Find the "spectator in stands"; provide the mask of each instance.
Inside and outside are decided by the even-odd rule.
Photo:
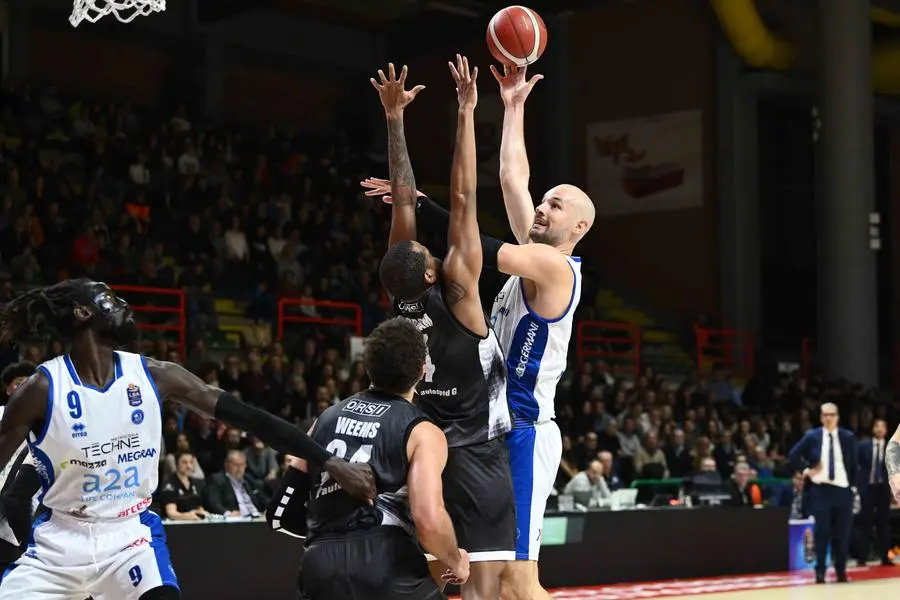
[[[564,493],[568,495],[585,494],[590,494],[589,500],[590,506],[595,506],[599,505],[601,501],[610,497],[611,493],[604,478],[604,470],[603,465],[600,460],[591,460],[586,469],[576,474],[568,483],[564,489]],[[577,503],[580,498],[576,498]]]
[[[729,483],[729,488],[732,498],[732,504],[735,506],[748,506],[753,507],[762,505],[763,499],[761,488],[757,483],[750,481],[751,477],[751,470],[749,464],[742,462],[735,466],[734,473]]]
[[[167,478],[177,473],[177,457],[182,456],[191,456],[192,471],[187,474],[192,479],[201,481],[205,479],[205,475],[191,448],[190,440],[187,434],[183,432],[179,432],[176,437],[174,449],[170,451],[167,448],[164,460],[164,473]]]
[[[652,431],[648,431],[644,436],[643,442],[638,448],[635,454],[634,463],[635,473],[638,478],[655,479],[668,478],[669,472],[665,455],[659,446],[657,434]]]
[[[204,488],[203,481],[191,476],[195,469],[195,457],[188,451],[178,453],[176,461],[176,471],[166,478],[159,494],[160,503],[162,504],[166,518],[171,520],[186,521],[194,521],[206,518],[208,514],[202,504],[201,496]]]
[[[671,477],[684,477],[688,475],[693,471],[692,464],[692,459],[690,450],[685,444],[685,438],[683,429],[677,429],[672,433],[670,441],[665,450],[665,458]]]
[[[269,495],[262,483],[246,475],[247,460],[243,452],[236,450],[230,450],[226,457],[224,472],[216,473],[208,477],[204,491],[204,504],[210,512],[231,517],[258,517],[263,513],[270,499]]]
[[[598,437],[594,432],[589,432],[584,436],[584,440],[580,447],[580,451],[577,455],[577,467],[579,471],[584,470],[590,462],[596,458],[599,451],[598,441]]]
[[[278,476],[279,470],[277,454],[272,448],[268,447],[258,438],[252,436],[250,445],[244,451],[247,465],[246,470],[247,475],[258,481],[263,481],[271,486],[275,483]]]
[[[578,473],[577,464],[577,457],[573,448],[571,437],[566,435],[562,437],[562,444],[563,450],[556,482],[556,487],[563,487]]]
[[[731,431],[727,429],[722,431],[718,442],[713,450],[713,458],[723,476],[733,472],[734,466],[736,463],[736,450],[732,441],[733,440]]]
[[[605,451],[599,452],[599,459],[603,467],[603,476],[608,489],[612,492],[622,487],[622,483],[616,471],[614,456],[611,452]]]

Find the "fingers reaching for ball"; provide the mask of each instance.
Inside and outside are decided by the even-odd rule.
[[[478,68],[470,69],[468,58],[457,53],[456,58],[456,65],[452,62],[448,62],[449,67],[455,83],[460,109],[473,110],[477,104],[477,86],[476,82],[478,74]]]
[[[409,90],[404,89],[408,73],[408,67],[404,64],[398,77],[393,63],[389,63],[387,75],[381,68],[377,71],[378,79],[371,78],[370,82],[378,93],[386,113],[390,116],[399,116],[408,104],[414,100],[418,93],[425,89],[425,85],[417,85]]]

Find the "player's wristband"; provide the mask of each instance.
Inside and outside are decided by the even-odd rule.
[[[233,395],[224,391],[219,397],[215,409],[215,418],[233,426],[251,433],[278,452],[295,455],[315,462],[321,466],[334,456],[302,431],[286,421],[260,409],[247,405]]]

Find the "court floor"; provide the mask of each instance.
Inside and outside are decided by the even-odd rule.
[[[893,567],[861,567],[847,570],[851,582],[844,584],[833,583],[833,572],[829,572],[826,585],[815,585],[812,572],[771,574],[760,575],[617,585],[551,590],[555,600],[643,600],[653,598],[667,598],[671,600],[877,600],[896,596],[900,588],[900,565]]]

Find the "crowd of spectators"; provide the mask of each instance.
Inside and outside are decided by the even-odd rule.
[[[326,140],[308,138],[288,128],[253,133],[195,122],[182,107],[166,117],[142,113],[126,103],[103,104],[67,99],[56,90],[7,82],[1,91],[0,168],[5,175],[0,190],[0,302],[13,296],[16,286],[51,283],[68,276],[84,275],[113,283],[185,289],[198,299],[212,292],[248,300],[247,317],[270,325],[279,295],[361,304],[366,331],[384,317],[385,304],[375,276],[387,237],[389,212],[379,203],[361,198],[357,181],[385,171],[339,134]],[[789,448],[816,421],[819,404],[831,400],[841,408],[842,424],[866,436],[876,418],[897,419],[896,409],[853,386],[790,375],[759,376],[740,391],[723,372],[664,379],[649,368],[637,379],[621,376],[602,361],[573,364],[557,392],[557,418],[563,433],[564,456],[556,483],[560,492],[589,488],[604,497],[638,479],[699,479],[727,483],[737,504],[790,503],[793,495],[764,482],[793,475],[784,458]],[[333,402],[368,386],[362,363],[350,361],[346,337],[307,327],[287,348],[280,342],[249,344],[224,356],[207,350],[203,338],[217,326],[207,302],[191,301],[189,352],[184,352],[163,337],[144,350],[158,358],[181,362],[203,379],[304,427]],[[166,403],[158,509],[170,519],[193,520],[212,514],[254,516],[262,512],[282,472],[284,458],[246,434]],[[61,343],[53,339],[44,346],[22,346],[19,356],[36,363],[65,351]]]

